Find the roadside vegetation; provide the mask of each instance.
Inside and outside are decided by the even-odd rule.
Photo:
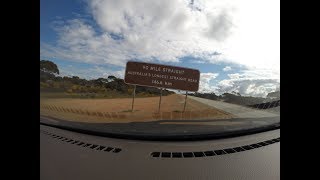
[[[106,78],[101,78],[89,80],[80,78],[77,76],[60,76],[58,66],[54,63],[50,61],[46,60],[40,60],[40,97],[45,98],[126,98],[131,97],[133,92],[134,86],[132,85],[125,84],[123,79],[113,76],[109,76]],[[136,97],[151,97],[160,95],[160,89],[151,87],[136,86]],[[174,94],[174,92],[165,89],[162,93],[163,96]]]
[[[242,105],[250,105],[257,104],[274,101],[276,100],[280,100],[280,91],[275,91],[277,92],[272,92],[268,94],[265,98],[263,97],[262,97],[242,96],[241,94],[234,92],[229,93],[225,93],[221,95],[217,95],[214,93],[191,93],[187,95],[189,95],[208,99],[221,101],[235,104]]]

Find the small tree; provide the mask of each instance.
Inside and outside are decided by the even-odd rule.
[[[46,60],[41,60],[40,63],[40,70],[45,71],[50,73],[54,73],[59,74],[59,70],[56,64],[50,61]]]

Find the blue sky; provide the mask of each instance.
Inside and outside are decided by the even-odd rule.
[[[231,0],[227,2],[195,1],[192,5],[187,1],[174,0],[154,1],[139,0],[134,2],[125,0],[72,0],[68,1],[58,0],[40,0],[40,59],[47,59],[55,62],[58,66],[62,75],[74,75],[89,79],[112,75],[123,77],[125,63],[129,60],[138,60],[199,69],[201,73],[200,86],[200,92],[214,92],[218,94],[234,91],[243,95],[264,96],[269,92],[279,89],[280,83],[280,55],[278,46],[280,42],[278,37],[280,30],[277,23],[279,18],[277,1],[266,1],[259,4],[252,0],[244,0],[241,4],[236,1]],[[263,11],[264,7],[272,8],[274,12],[272,16]],[[252,8],[248,9],[247,4],[252,4]],[[256,24],[263,20],[265,20],[263,24]],[[254,19],[251,14],[255,13]]]
[[[53,22],[61,18],[63,19],[67,19],[74,18],[75,15],[72,13],[85,13],[85,12],[83,8],[84,5],[78,0],[72,0],[68,1],[60,0],[41,0],[40,3],[40,40],[42,41],[49,42],[53,43],[57,37],[55,32],[51,27]]]

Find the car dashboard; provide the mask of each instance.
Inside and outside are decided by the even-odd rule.
[[[40,176],[42,180],[71,179],[75,179],[79,180],[86,179],[173,179],[233,179],[237,180],[260,179],[280,179],[280,129],[273,130],[254,134],[235,137],[210,140],[192,141],[152,141],[121,139],[91,135],[62,129],[45,125],[40,125]]]

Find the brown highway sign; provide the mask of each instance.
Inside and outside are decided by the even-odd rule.
[[[139,85],[143,86],[160,87],[170,89],[175,89],[189,91],[198,91],[199,85],[200,71],[196,69],[185,68],[181,67],[163,65],[157,64],[129,61],[126,66],[125,76],[124,81],[128,84]]]

